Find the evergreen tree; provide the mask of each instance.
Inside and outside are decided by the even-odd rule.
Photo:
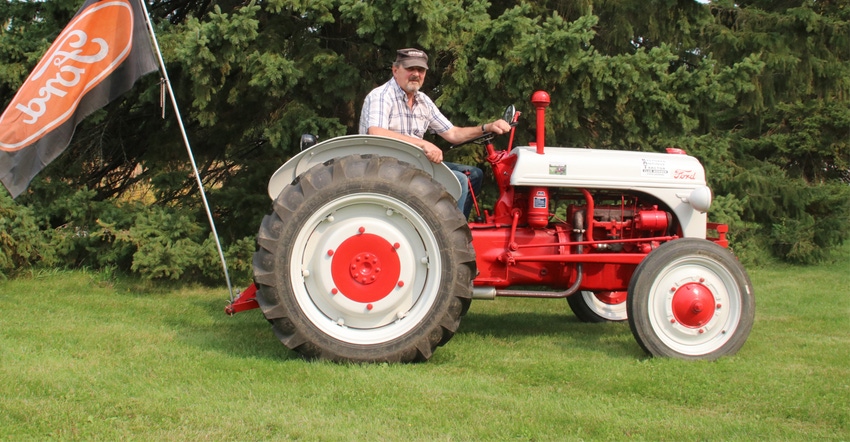
[[[711,218],[733,224],[734,246],[745,255],[768,249],[793,262],[816,262],[850,235],[848,170],[850,166],[850,64],[850,1],[716,1],[706,4],[690,0],[507,1],[463,0],[269,0],[246,2],[194,0],[166,0],[150,3],[158,37],[225,243],[254,235],[267,208],[266,181],[280,164],[296,153],[299,135],[310,132],[323,139],[356,132],[363,96],[390,77],[390,66],[397,48],[414,46],[427,50],[433,64],[424,89],[456,125],[478,124],[498,116],[506,104],[516,104],[528,117],[534,113],[527,100],[535,90],[547,90],[553,99],[548,114],[547,144],[655,151],[676,145],[703,160],[716,196]],[[45,204],[80,188],[92,189],[97,200],[117,198],[142,188],[151,190],[146,202],[196,210],[198,223],[205,224],[183,144],[168,106],[162,120],[156,75],[149,75],[128,95],[82,122],[67,153],[41,173],[21,203]],[[80,6],[72,0],[15,1],[0,3],[0,96],[6,104],[52,40]],[[482,153],[471,147],[449,154],[458,161],[481,162]],[[518,142],[532,140],[534,118],[524,118]]]
[[[850,18],[850,1],[792,1],[774,2],[755,1],[751,2],[712,2],[710,9],[715,19],[707,34],[712,57],[725,67],[749,58],[763,67],[743,81],[735,106],[725,110],[719,109],[707,118],[706,132],[721,140],[728,168],[714,184],[716,192],[741,201],[738,214],[742,220],[759,225],[753,240],[767,245],[780,257],[796,262],[816,262],[824,257],[829,249],[844,242],[850,234],[850,189],[847,178],[850,167]]]

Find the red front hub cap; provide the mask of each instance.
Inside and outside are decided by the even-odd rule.
[[[716,309],[714,296],[708,288],[702,284],[698,283],[687,283],[676,289],[672,301],[672,309],[674,317],[679,323],[687,327],[698,328],[707,324],[714,315]]]
[[[626,291],[605,291],[595,293],[596,298],[602,302],[609,305],[617,305],[621,304],[626,301],[627,293]]]

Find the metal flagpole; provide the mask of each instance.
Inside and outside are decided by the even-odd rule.
[[[234,295],[223,250],[218,236],[209,204],[207,200],[203,185],[187,135],[177,103],[167,72],[160,48],[150,18],[145,0],[139,0],[145,13],[145,21],[158,58],[164,83],[166,85],[176,116],[177,120],[190,161],[200,192],[201,196],[212,231],[221,261],[229,292],[231,304],[234,300]]]

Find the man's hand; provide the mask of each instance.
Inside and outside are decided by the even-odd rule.
[[[484,128],[485,132],[491,132],[495,134],[503,134],[508,132],[512,129],[509,123],[503,119],[500,119],[493,122],[486,124]]]
[[[432,143],[431,143],[422,139],[421,143],[421,147],[425,154],[426,158],[434,163],[441,163],[443,159],[443,153],[441,149]]]

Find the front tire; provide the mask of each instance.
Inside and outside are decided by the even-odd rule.
[[[729,251],[710,241],[693,238],[684,238],[668,242],[651,252],[638,266],[629,286],[627,300],[627,312],[631,330],[641,347],[651,355],[693,360],[712,360],[722,356],[735,354],[744,344],[753,326],[755,306],[752,284],[744,268]]]
[[[392,158],[369,155],[351,155],[313,167],[285,188],[274,202],[274,212],[264,218],[258,237],[258,250],[254,256],[254,278],[259,288],[257,301],[281,342],[308,358],[360,362],[406,362],[428,360],[437,346],[445,343],[452,337],[471,301],[475,260],[469,229],[453,198],[425,172]]]
[[[592,323],[619,322],[627,320],[626,292],[620,291],[606,291],[600,292],[582,291],[567,297],[568,304],[575,315],[581,322]]]

